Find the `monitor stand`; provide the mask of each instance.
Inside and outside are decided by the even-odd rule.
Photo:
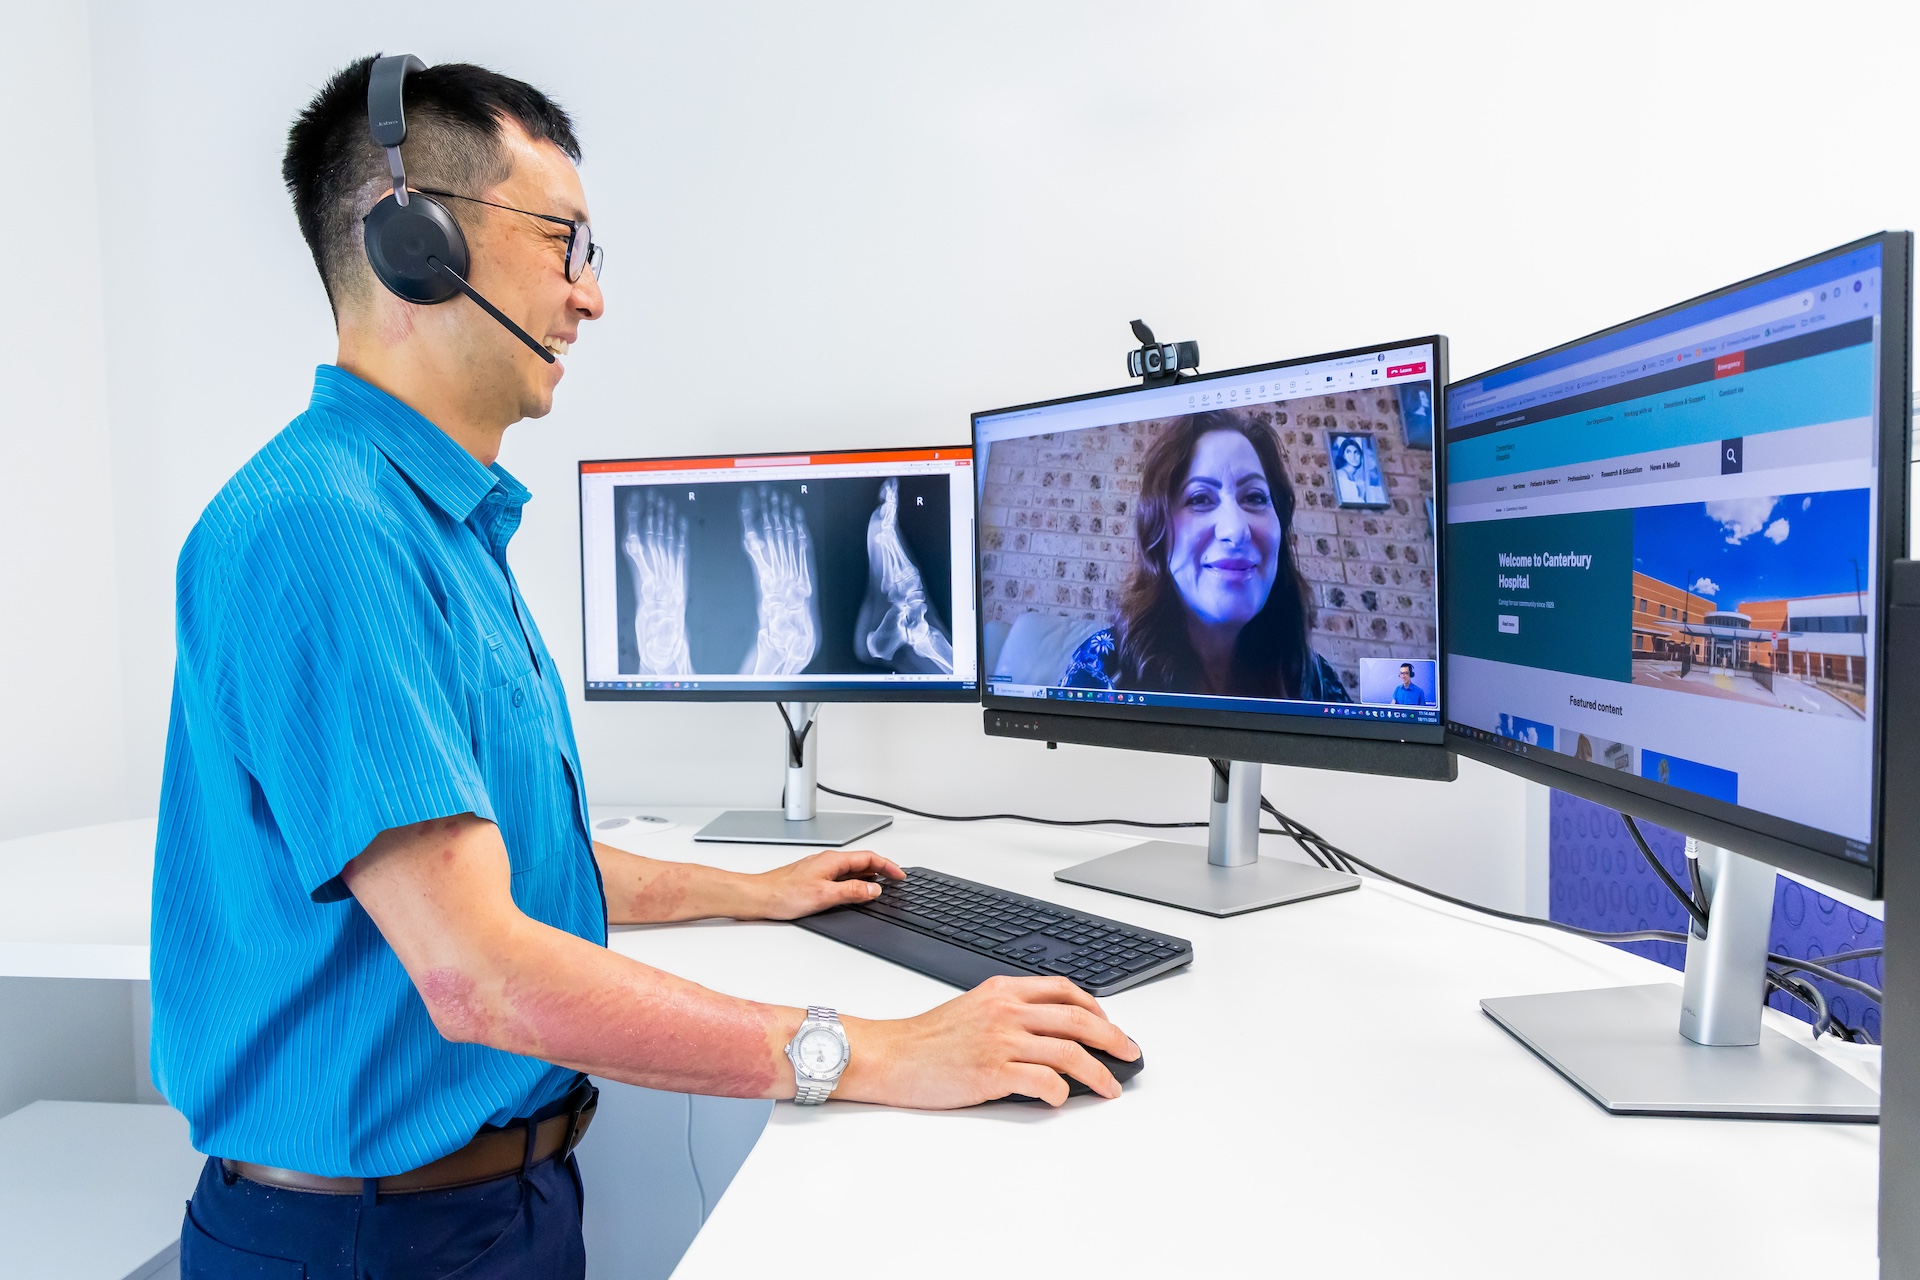
[[[1258,854],[1261,764],[1235,761],[1226,764],[1226,778],[1214,771],[1207,847],[1155,840],[1055,872],[1057,880],[1218,917],[1224,917],[1355,889],[1360,883],[1358,876]]]
[[[696,842],[733,842],[838,847],[889,826],[894,819],[888,814],[816,811],[817,732],[818,703],[778,703],[786,728],[787,768],[783,810],[730,810],[722,813],[693,836]]]
[[[1616,1114],[1877,1123],[1880,1097],[1875,1090],[1795,1040],[1762,1025],[1766,967],[1776,878],[1771,867],[1728,850],[1689,841],[1689,856],[1697,856],[1709,903],[1709,929],[1689,928],[1683,987],[1670,983],[1481,1000],[1482,1010],[1606,1110]]]

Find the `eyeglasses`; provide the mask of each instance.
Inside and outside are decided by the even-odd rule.
[[[578,282],[584,270],[591,268],[597,281],[604,276],[604,247],[594,242],[589,223],[515,208],[441,190],[418,188],[423,194],[466,201],[491,208],[517,213],[570,228],[565,260],[566,279],[571,283]]]

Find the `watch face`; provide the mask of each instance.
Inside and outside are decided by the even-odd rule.
[[[800,1066],[809,1075],[815,1077],[831,1076],[841,1065],[844,1057],[843,1041],[832,1030],[822,1027],[815,1027],[807,1031],[798,1041],[796,1051]]]

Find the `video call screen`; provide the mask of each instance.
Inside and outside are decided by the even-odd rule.
[[[584,462],[580,466],[587,697],[664,696],[760,691],[806,693],[872,687],[971,691],[977,688],[971,571],[970,449],[963,447],[837,454]]]
[[[1833,836],[1832,852],[1863,860],[1872,824],[1876,539],[1880,518],[1878,388],[1882,302],[1881,249],[1870,244],[1451,387],[1446,445],[1451,594],[1449,715],[1457,732],[1574,772],[1677,790],[1765,813]]]
[[[975,417],[984,683],[990,695],[1041,700],[1194,707],[1438,725],[1440,692],[1434,489],[1435,355],[1432,345],[1416,345]]]

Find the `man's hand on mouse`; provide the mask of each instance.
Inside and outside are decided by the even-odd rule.
[[[1105,1098],[1118,1098],[1122,1087],[1085,1046],[1092,1046],[1128,1062],[1139,1057],[1139,1048],[1105,1016],[1098,1001],[1064,978],[993,977],[968,992],[917,1017],[883,1022],[842,1016],[852,1054],[834,1097],[924,1109],[959,1108],[1020,1093],[1060,1106],[1068,1097],[1067,1075],[1076,1078]]]

